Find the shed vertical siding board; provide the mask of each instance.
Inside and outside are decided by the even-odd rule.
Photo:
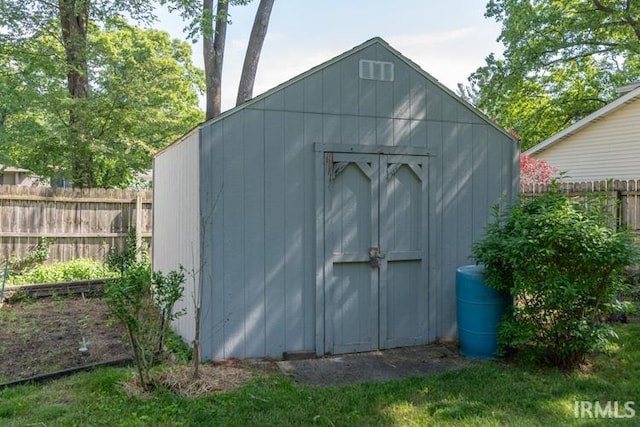
[[[512,174],[515,162],[520,159],[516,159],[511,150],[510,151],[505,143],[501,147],[502,161],[503,166],[501,169],[501,189],[504,189],[501,196],[506,196],[507,200],[519,192],[519,187],[516,183],[519,175],[517,177]],[[506,205],[508,201],[504,200],[501,204]]]
[[[341,95],[340,91],[341,83],[341,67],[338,65],[333,65],[322,71],[322,112],[326,114],[339,115],[341,112]]]
[[[471,123],[485,125],[483,126],[488,126],[488,124],[485,117],[475,113],[471,108],[471,106],[467,105],[465,105],[465,109],[466,108],[471,119]]]
[[[323,134],[322,141],[329,143],[337,144],[342,142],[341,130],[342,126],[342,120],[341,116],[333,114],[322,114]],[[321,142],[319,140],[314,142]]]
[[[266,99],[258,99],[253,102],[250,108],[246,108],[249,110],[265,110],[266,108]]]
[[[390,118],[393,117],[394,110],[393,99],[393,90],[394,86],[393,82],[383,81],[378,81],[375,86],[376,88],[376,113],[377,117],[386,117]]]
[[[376,95],[376,81],[373,80],[359,79],[355,87],[357,87],[359,91],[358,102],[359,100],[358,113],[360,116],[375,117],[377,104]],[[356,73],[356,79],[358,76]]]
[[[425,89],[426,87],[426,116],[427,120],[438,121],[443,121],[443,93],[442,89],[438,88],[434,83],[430,82],[426,82]]]
[[[490,172],[488,179],[488,186],[490,194],[497,200],[494,203],[504,204],[499,199],[500,195],[496,193],[503,192],[503,186],[504,160],[504,156],[502,152],[503,148],[498,140],[494,139],[489,142],[489,149],[491,150],[491,154],[488,159],[488,167]]]
[[[458,107],[458,101],[448,96],[440,96],[441,104],[442,120],[445,121],[459,123],[457,119]]]
[[[260,110],[247,109],[244,113],[244,152],[242,156],[244,160],[244,186],[245,190],[244,203],[245,221],[244,234],[245,284],[246,288],[245,327],[246,353],[249,357],[264,355],[266,350],[265,323],[265,242],[265,189],[264,185],[265,171],[264,124],[264,112]]]
[[[304,178],[305,172],[303,152],[305,148],[303,144],[304,132],[304,115],[297,113],[286,113],[285,139],[287,143],[285,171],[285,180],[287,184],[284,190],[285,196],[285,284],[286,288],[285,297],[285,316],[286,350],[303,349],[304,324],[303,309],[304,265],[304,190]]]
[[[392,124],[393,126],[393,145],[398,146],[410,146],[412,141],[412,131],[411,127],[412,123],[410,120],[400,119],[394,119]]]
[[[427,98],[427,84],[423,77],[414,72],[410,76],[410,92],[409,96],[410,108],[410,117],[415,120],[425,120],[427,117],[427,112],[429,104],[429,100]]]
[[[467,105],[461,103],[457,103],[456,107],[457,113],[455,117],[457,121],[461,123],[465,123],[469,124],[476,123],[480,120],[476,113],[475,115]]]
[[[457,155],[458,185],[457,195],[458,209],[457,244],[457,253],[456,262],[457,266],[470,263],[469,254],[469,249],[471,244],[472,232],[472,227],[475,207],[473,204],[473,194],[476,190],[473,186],[473,156],[474,138],[472,125],[467,123],[458,123],[459,130],[458,135],[458,151]]]
[[[164,190],[154,193],[154,235],[153,268],[166,273],[179,267],[180,261],[188,271],[197,269],[191,261],[198,262],[199,256],[199,203],[198,166],[199,135],[196,131],[187,136],[185,140],[175,145],[174,149],[157,157],[154,162],[154,182]],[[173,326],[188,340],[193,339],[195,317],[190,305],[189,295],[194,291],[194,281],[186,281],[184,296],[175,306],[176,310],[187,308],[187,314],[174,322]],[[175,174],[176,169],[186,171],[180,174]],[[174,209],[177,204],[183,209]]]
[[[473,198],[472,202],[474,213],[472,220],[472,238],[474,242],[484,235],[484,231],[486,219],[490,217],[490,201],[488,185],[488,179],[489,171],[487,167],[488,161],[488,130],[486,125],[478,124],[473,126],[473,137],[474,141],[473,148]]]
[[[303,80],[303,107],[302,111],[307,112],[322,113],[323,105],[323,86],[322,73],[316,73]]]
[[[303,81],[298,81],[289,86],[288,86],[283,89],[284,93],[284,111],[292,111],[299,112],[303,111],[304,101],[304,85]]]
[[[313,143],[324,141],[323,130],[323,116],[316,114],[304,114],[304,148],[303,152],[304,206],[304,276],[300,285],[303,289],[303,307],[304,325],[303,350],[315,350],[315,286],[315,260],[316,224],[315,220],[316,210],[314,165],[315,161]]]
[[[431,215],[429,171],[431,167],[429,158],[427,158],[423,166],[425,170],[422,175],[422,188],[423,194],[422,205],[421,244],[423,250],[422,271],[422,278],[427,282],[422,284],[422,294],[424,298],[420,301],[425,304],[424,310],[425,312],[421,317],[423,336],[429,343],[432,339],[432,327],[433,329],[432,319],[435,314],[431,312],[431,296],[430,296],[433,285],[430,281],[430,262],[431,228],[430,230]]]
[[[246,287],[245,267],[251,266],[245,258],[244,244],[245,240],[244,217],[245,178],[244,161],[243,114],[238,114],[225,118],[223,131],[224,149],[224,167],[225,187],[223,195],[224,205],[224,220],[225,226],[223,230],[224,248],[224,280],[223,285],[224,291],[223,302],[225,310],[224,316],[225,320],[224,328],[225,358],[234,357],[245,357],[246,351],[245,321]]]
[[[441,185],[443,209],[442,207],[442,226],[443,234],[442,245],[439,249],[442,253],[442,277],[440,283],[440,296],[438,306],[439,317],[438,322],[438,336],[451,336],[452,331],[450,329],[452,325],[449,321],[452,313],[455,313],[455,298],[453,284],[458,257],[457,238],[459,224],[458,217],[459,201],[458,197],[459,187],[458,150],[459,124],[445,121],[442,125],[443,132],[442,163],[442,181]]]
[[[324,153],[315,153],[313,178],[315,179],[314,185],[315,193],[315,262],[315,281],[314,285],[315,295],[315,348],[316,354],[321,355],[325,354],[325,317],[329,308],[325,301],[325,274],[331,266],[325,257],[325,207],[323,202],[325,197],[324,191],[325,167],[325,157]]]
[[[224,224],[224,187],[225,183],[224,168],[224,155],[223,124],[216,126],[206,125],[201,128],[201,153],[200,157],[201,167],[201,207],[200,211],[201,221],[202,257],[198,267],[202,270],[201,277],[201,335],[200,339],[202,356],[208,359],[219,360],[224,359],[224,328],[225,324],[224,289],[224,240],[223,236]],[[188,295],[190,299],[196,295]]]
[[[443,176],[444,165],[443,160],[443,128],[441,122],[427,122],[427,148],[435,154],[429,161],[429,199],[430,209],[428,222],[429,230],[429,323],[429,338],[433,340],[440,335],[440,325],[439,320],[440,316],[441,292],[443,285],[443,254],[442,250],[443,246],[444,191]]]
[[[407,66],[396,59],[393,61],[395,65],[393,88],[393,99],[392,103],[393,107],[393,117],[404,119],[412,119],[411,111],[412,99],[411,95],[413,86],[412,83],[412,77],[418,74],[408,68]]]
[[[266,97],[264,101],[265,109],[270,110],[283,111],[285,107],[285,91],[281,90],[273,93]]]
[[[341,143],[346,144],[360,144],[360,122],[358,116],[344,115],[340,119],[340,133]]]
[[[272,357],[280,357],[285,350],[285,302],[286,298],[285,281],[285,273],[286,245],[284,232],[285,228],[285,189],[287,185],[285,175],[287,151],[287,145],[285,140],[284,123],[285,112],[268,111],[265,115],[265,239],[264,243],[265,259],[265,310],[267,342],[266,347],[266,354]]]
[[[335,65],[340,68],[340,76],[341,115],[349,116],[356,116],[359,112],[359,62],[356,56],[351,56]]]
[[[355,144],[362,145],[366,145],[373,146],[377,145],[378,138],[377,136],[378,132],[378,128],[377,121],[375,117],[367,116],[357,116],[358,124],[358,136],[356,140],[355,139]]]
[[[427,122],[423,120],[412,120],[409,122],[410,128],[410,140],[409,145],[416,147],[428,147],[427,135],[428,133]]]
[[[375,141],[376,145],[387,146],[391,146],[396,145],[394,142],[394,120],[390,118],[376,118],[376,130]]]
[[[494,188],[502,191],[502,195],[509,196],[511,185],[510,177],[506,175],[511,168],[512,155],[510,151],[506,147],[496,143],[494,146],[494,152],[496,157],[498,158],[499,164],[496,183],[497,184]],[[499,203],[504,207],[505,203],[504,201]]]

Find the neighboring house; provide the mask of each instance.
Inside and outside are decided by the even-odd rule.
[[[20,168],[10,166],[6,166],[0,165],[0,185],[17,185],[28,186],[37,185],[37,178],[28,170]]]
[[[439,337],[456,337],[456,267],[474,262],[470,257],[471,244],[482,235],[496,203],[511,201],[518,193],[519,145],[512,137],[378,37],[374,38],[203,124],[155,156],[154,167],[153,269],[167,272],[183,264],[188,273],[183,297],[175,308],[188,310],[173,325],[187,342],[193,342],[195,330],[194,300],[201,299],[200,338],[202,359],[269,356],[279,358],[285,353],[337,354],[428,343]]]
[[[564,180],[568,182],[594,181],[611,179],[630,180],[640,179],[640,84],[624,87],[627,92],[614,101],[564,130],[533,147],[524,153],[545,161],[567,175]]]

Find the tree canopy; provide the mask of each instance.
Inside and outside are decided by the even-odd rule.
[[[504,59],[499,59],[492,53],[486,60],[486,64],[471,75],[468,86],[458,88],[463,96],[505,127],[516,131],[521,137],[525,149],[534,145],[605,105],[618,96],[616,88],[640,79],[640,0],[490,0],[485,14],[503,25],[499,39],[505,45]]]
[[[0,162],[27,168],[45,178],[63,178],[76,187],[102,187],[125,186],[135,173],[150,168],[152,153],[203,120],[198,109],[198,93],[206,92],[208,119],[220,114],[220,93],[226,26],[229,22],[229,5],[247,5],[252,0],[60,0],[55,2],[0,0],[0,143],[3,147]],[[125,15],[138,22],[153,23],[156,4],[168,6],[170,11],[179,13],[186,22],[186,30],[191,40],[202,35],[205,70],[204,75],[192,65],[190,47],[184,43],[171,40],[161,32],[133,27],[122,20]],[[238,99],[250,99],[261,48],[274,0],[261,0],[251,36]]]
[[[15,163],[43,177],[73,179],[78,150],[90,159],[91,180],[82,184],[103,187],[125,187],[135,174],[150,169],[153,154],[202,120],[202,113],[198,108],[198,96],[204,85],[202,72],[192,65],[190,44],[170,38],[167,33],[153,29],[144,30],[129,24],[121,18],[110,18],[101,30],[96,24],[89,23],[87,33],[87,84],[90,90],[86,97],[72,97],[68,89],[68,63],[65,59],[65,49],[57,35],[57,22],[47,22],[42,28],[23,40],[4,41],[0,54],[0,87],[9,89],[0,91],[0,142]],[[84,142],[80,147],[70,135],[73,130]],[[69,112],[73,112],[74,124],[70,116]]]

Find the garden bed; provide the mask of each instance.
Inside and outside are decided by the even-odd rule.
[[[83,295],[61,297],[27,298],[12,302],[6,300],[0,303],[0,384],[90,365],[121,360],[131,356],[124,328],[111,317],[107,305],[99,298],[90,298]],[[88,351],[81,351],[83,340]]]

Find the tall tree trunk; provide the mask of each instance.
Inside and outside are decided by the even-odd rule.
[[[206,120],[212,119],[220,114],[221,110],[221,87],[222,73],[228,14],[228,0],[218,0],[216,9],[214,14],[213,5],[213,0],[203,0],[203,19],[208,20],[203,25],[203,53],[206,81]]]
[[[236,105],[240,105],[253,97],[253,91],[256,74],[262,48],[266,35],[274,0],[261,0],[257,10],[250,37],[245,57],[237,96]]]
[[[93,166],[93,156],[90,144],[90,140],[87,136],[87,128],[82,111],[82,101],[89,96],[88,66],[87,53],[88,49],[87,34],[87,27],[89,16],[89,0],[59,0],[60,21],[62,32],[62,40],[65,50],[67,70],[67,86],[72,101],[69,111],[69,135],[72,148],[71,175],[74,187],[89,187],[94,185]]]

